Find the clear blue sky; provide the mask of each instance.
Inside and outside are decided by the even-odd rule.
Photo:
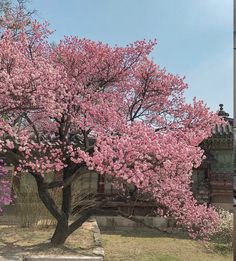
[[[169,72],[181,75],[186,77],[186,81],[189,85],[189,89],[186,93],[187,100],[190,101],[194,96],[205,101],[212,110],[218,110],[218,103],[223,103],[226,111],[233,115],[233,0],[66,0],[31,0],[31,6],[38,11],[38,18],[41,20],[46,20],[51,24],[51,28],[56,30],[51,40],[56,42],[61,39],[64,35],[75,35],[112,44],[124,45],[140,39],[150,39],[157,38],[158,44],[151,56],[157,63],[166,68]]]

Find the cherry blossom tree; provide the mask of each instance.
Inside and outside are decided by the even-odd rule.
[[[122,184],[130,184],[136,187],[138,192],[148,195],[156,204],[157,215],[173,216],[179,224],[186,228],[191,236],[206,237],[214,232],[219,220],[214,209],[203,204],[198,204],[191,193],[191,179],[192,169],[199,166],[204,156],[204,152],[198,145],[209,136],[214,125],[221,122],[217,115],[211,112],[202,101],[193,100],[192,105],[185,102],[184,93],[187,87],[183,77],[169,73],[151,60],[149,56],[157,41],[138,41],[123,47],[112,47],[106,44],[76,37],[66,37],[53,47],[48,41],[49,31],[46,24],[41,24],[36,21],[30,21],[30,33],[23,22],[17,35],[8,26],[2,26],[2,37],[0,41],[0,115],[4,115],[0,120],[0,149],[15,166],[16,172],[25,173],[34,177],[36,182],[40,199],[57,221],[57,225],[51,241],[55,245],[64,243],[68,236],[83,224],[89,216],[98,213],[105,201],[99,200],[96,205],[80,209],[78,218],[72,223],[69,222],[71,211],[71,187],[76,178],[91,169],[102,175],[107,175]],[[54,188],[61,190],[62,201],[58,207],[48,191]],[[53,172],[57,180],[48,182],[45,177]],[[11,23],[5,19],[3,25]]]

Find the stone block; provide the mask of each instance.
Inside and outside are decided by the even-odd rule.
[[[156,227],[167,227],[167,220],[165,218],[157,217],[153,217],[153,226]]]
[[[33,256],[24,256],[22,260],[25,261],[60,261],[68,261],[66,260],[75,261],[102,261],[104,260],[103,256],[57,256],[53,255],[47,256],[35,256],[31,255]]]
[[[98,222],[99,227],[106,227],[107,225],[107,217],[105,216],[96,216],[97,224]]]
[[[153,218],[151,217],[144,217],[146,218],[142,218],[143,222],[147,225],[149,226],[153,226]]]
[[[135,227],[137,226],[135,222],[130,220],[123,217],[113,217],[114,222],[113,223],[114,228],[119,227]]]
[[[104,249],[101,247],[97,247],[93,249],[93,254],[104,257],[105,256]]]

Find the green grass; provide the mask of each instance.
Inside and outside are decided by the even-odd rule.
[[[228,246],[224,244],[214,243],[203,244],[203,243],[190,239],[183,235],[167,235],[159,233],[150,233],[140,231],[138,232],[102,232],[103,244],[105,251],[106,261],[178,261],[233,261],[232,250],[229,250]]]

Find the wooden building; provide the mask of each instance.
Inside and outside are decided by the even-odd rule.
[[[205,151],[206,158],[198,169],[194,170],[193,177],[193,191],[197,199],[201,202],[205,202],[228,209],[233,209],[233,119],[228,117],[230,115],[223,110],[223,106],[224,105],[220,104],[219,116],[223,117],[227,123],[225,126],[219,125],[215,126],[212,137],[202,143],[201,146]]]

